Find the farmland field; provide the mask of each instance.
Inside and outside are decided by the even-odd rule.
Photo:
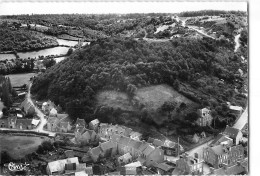
[[[14,159],[18,159],[23,157],[27,154],[34,152],[43,141],[47,139],[46,138],[27,136],[16,136],[4,135],[0,135],[0,142],[1,140],[0,147],[0,151],[7,151]]]
[[[29,79],[33,76],[37,74],[35,73],[26,73],[22,74],[14,74],[6,75],[10,78],[12,86],[20,86],[24,84],[28,84],[29,83]]]

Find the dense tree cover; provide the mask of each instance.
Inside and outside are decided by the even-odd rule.
[[[16,58],[18,59],[4,60],[0,61],[0,74],[1,74],[5,75],[13,73],[19,73],[32,72],[35,64],[34,65],[35,59],[30,58],[24,59]]]
[[[235,104],[245,105],[246,98],[241,97],[240,102],[236,102],[237,93],[234,92],[234,81],[240,76],[235,74],[241,65],[232,51],[233,49],[231,44],[224,40],[219,41],[203,38],[202,40],[188,39],[181,38],[168,42],[147,43],[146,41],[139,41],[129,38],[127,39],[112,38],[95,41],[82,49],[72,53],[69,59],[65,60],[49,69],[43,74],[39,75],[35,80],[32,89],[33,93],[36,93],[39,99],[49,98],[57,104],[60,104],[73,118],[80,117],[92,118],[95,111],[95,96],[98,91],[104,89],[120,90],[128,93],[131,97],[137,88],[150,85],[162,84],[168,84],[189,98],[192,98],[202,105],[215,107],[219,116],[224,118],[228,111],[217,105],[228,101]],[[183,87],[180,83],[188,86],[190,89]]]
[[[0,76],[0,96],[1,100],[4,104],[5,106],[9,107],[11,106],[13,101],[13,97],[17,95],[16,91],[12,88],[11,82],[9,77],[5,77],[1,75]]]
[[[238,16],[245,16],[246,14],[246,12],[242,11],[233,11],[217,10],[202,10],[198,11],[192,11],[182,12],[178,15],[182,17],[187,17],[202,16],[208,15],[209,16],[219,16],[223,14],[234,14]]]
[[[3,51],[15,51],[13,50],[20,51],[25,51],[32,50],[49,47],[57,46],[58,42],[53,38],[52,37],[48,37],[40,33],[24,29],[16,30],[12,30],[9,28],[2,28],[1,26],[0,31],[0,52]]]

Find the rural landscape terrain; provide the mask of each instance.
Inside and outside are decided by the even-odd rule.
[[[233,175],[248,174],[248,53],[248,13],[241,11],[204,10],[170,14],[166,13],[134,14],[61,14],[4,15],[0,17],[0,166],[0,175],[143,175]],[[10,163],[22,167],[14,167],[10,170]]]

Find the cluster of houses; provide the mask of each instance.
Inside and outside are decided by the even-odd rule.
[[[244,155],[245,148],[241,145],[239,143],[242,139],[243,135],[241,131],[238,129],[231,127],[227,126],[224,132],[220,133],[212,143],[211,141],[210,146],[209,146],[203,150],[203,158],[206,163],[210,166],[211,166],[211,173],[219,175],[217,174],[231,175],[244,174],[248,172],[248,162],[246,157],[245,159],[245,153]]]
[[[37,127],[40,121],[39,119],[31,118],[24,118],[25,115],[29,115],[33,116],[35,113],[35,109],[33,105],[26,99],[21,103],[21,104],[20,108],[15,108],[15,110],[16,114],[8,117],[9,118],[1,118],[0,121],[0,128],[6,128],[24,130],[29,130],[34,128]]]

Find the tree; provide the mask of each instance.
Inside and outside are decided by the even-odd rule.
[[[194,112],[190,112],[192,113],[187,114],[185,118],[185,120],[187,120],[191,122],[193,122],[197,121],[197,120],[199,117],[198,113]]]
[[[52,58],[48,59],[44,59],[43,61],[43,65],[47,68],[51,67],[56,64],[56,61]]]
[[[72,48],[69,48],[67,54],[68,56],[72,54],[73,50]]]
[[[160,107],[159,112],[164,113],[164,112],[169,113],[173,111],[176,107],[176,103],[172,101],[165,101],[167,102],[163,102],[165,103]]]
[[[0,165],[11,162],[13,159],[7,152],[8,151],[1,151],[0,156],[1,157],[0,161]]]
[[[48,151],[52,151],[54,149],[53,144],[49,141],[43,141],[41,145],[42,145],[43,149],[43,150]]]

